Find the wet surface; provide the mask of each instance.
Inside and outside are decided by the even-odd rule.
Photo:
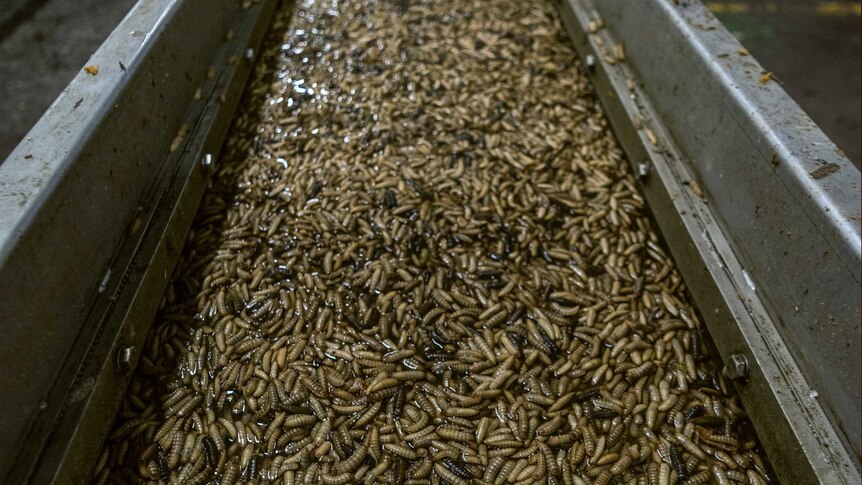
[[[684,285],[651,224],[633,178],[550,3],[513,1],[382,1],[306,1],[278,15],[171,284],[96,472],[95,482],[406,483],[613,483],[730,482],[765,483],[770,476],[733,390],[710,351]]]

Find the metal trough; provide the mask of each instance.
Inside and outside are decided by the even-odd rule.
[[[592,78],[618,138],[641,180],[643,191],[724,360],[734,364],[737,387],[770,459],[784,483],[859,483],[860,309],[860,173],[751,57],[740,55],[741,46],[702,5],[695,1],[553,0]],[[86,482],[118,406],[193,217],[275,5],[275,0],[141,0],[88,63],[99,67],[98,75],[79,74],[0,168],[0,381],[4,384],[0,414],[0,478],[7,483]]]

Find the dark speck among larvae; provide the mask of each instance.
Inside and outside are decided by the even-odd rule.
[[[297,3],[278,12],[188,240],[95,473],[95,483],[302,483],[306,484],[701,483],[720,480],[763,484],[772,476],[732,387],[721,377],[681,278],[655,232],[634,180],[549,1],[509,0],[350,0]]]

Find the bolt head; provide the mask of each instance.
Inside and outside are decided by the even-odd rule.
[[[643,179],[647,177],[650,171],[650,167],[649,163],[645,162],[642,162],[637,165],[637,174],[639,179]]]
[[[596,59],[594,55],[590,54],[585,57],[585,63],[588,68],[594,68],[596,63]]]
[[[132,362],[134,359],[136,350],[134,346],[129,346],[121,348],[118,354],[118,366],[121,371],[125,373],[131,372],[132,368]]]
[[[746,357],[741,354],[732,354],[727,361],[724,370],[725,375],[732,380],[737,380],[746,378],[748,374],[748,363]]]

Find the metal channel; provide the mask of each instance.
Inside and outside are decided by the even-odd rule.
[[[79,73],[0,168],[0,318],[5,336],[0,342],[0,381],[5,384],[0,410],[0,480],[4,483],[80,483],[88,481],[101,447],[126,388],[137,357],[183,243],[254,60],[277,0],[141,0],[87,63],[98,67],[98,74]]]
[[[748,368],[747,377],[734,382],[780,479],[785,483],[859,483],[859,404],[860,173],[700,3],[693,1],[558,0],[561,17],[582,59],[586,59],[596,90],[636,173],[640,173],[646,198],[723,358],[744,356]]]

